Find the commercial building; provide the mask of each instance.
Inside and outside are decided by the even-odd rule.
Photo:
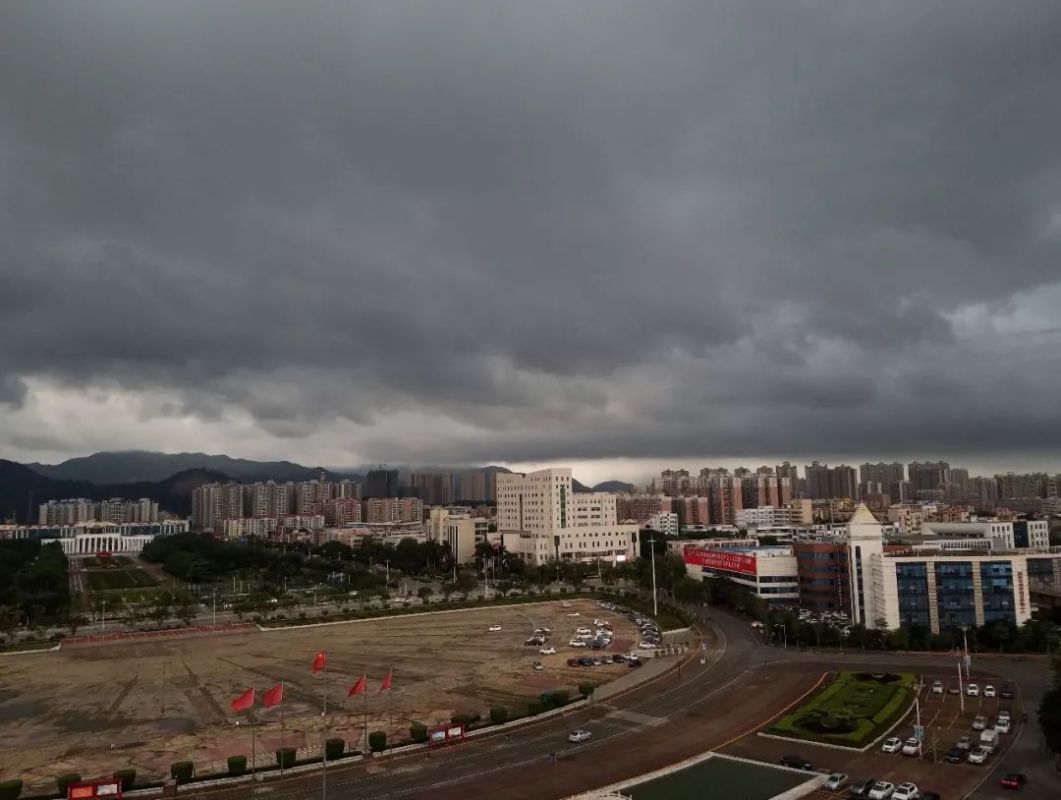
[[[486,542],[489,528],[489,520],[482,518],[475,518],[465,515],[446,517],[442,540],[447,546],[456,563],[463,564],[472,560],[475,556],[475,550],[477,545],[482,542]]]
[[[1045,520],[1017,520],[1013,521],[985,520],[984,521],[950,522],[922,521],[919,532],[926,538],[964,540],[990,540],[992,550],[1040,549],[1049,547],[1049,523]]]
[[[735,525],[740,528],[764,528],[769,527],[773,528],[790,527],[801,523],[801,515],[790,507],[770,505],[756,508],[744,508],[735,512]]]
[[[678,514],[671,512],[662,512],[651,515],[648,519],[646,524],[649,529],[671,536],[677,536],[680,532],[680,527]]]
[[[0,525],[0,539],[28,539],[39,540],[43,545],[58,541],[67,555],[93,555],[100,552],[115,553],[138,553],[155,537],[187,532],[189,528],[188,520],[166,520],[154,522],[134,522],[120,523],[91,521],[60,525]]]
[[[791,545],[796,559],[799,587],[799,603],[801,607],[816,611],[849,614],[851,610],[851,595],[850,568],[848,562],[848,547],[846,541],[823,539],[797,540]]]
[[[706,577],[724,577],[749,590],[772,605],[798,605],[800,596],[798,566],[791,547],[750,547],[746,546],[729,548],[715,547],[702,547],[697,544],[687,544],[681,552],[689,577],[701,580]]]
[[[497,478],[497,527],[506,550],[519,555],[535,566],[552,560],[603,561],[614,563],[634,558],[638,550],[639,524],[622,524],[617,521],[616,496],[608,493],[573,493],[571,469],[553,468],[530,473],[498,473]]]

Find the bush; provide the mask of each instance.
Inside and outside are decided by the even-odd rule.
[[[594,693],[595,689],[595,684],[589,683],[580,683],[578,687],[579,694],[583,697],[588,698]]]
[[[490,709],[489,715],[491,721],[495,724],[502,724],[508,721],[508,709],[501,706],[495,706]]]
[[[247,770],[247,757],[243,755],[235,755],[227,758],[227,762],[228,774],[234,776],[243,775]]]
[[[23,782],[17,779],[0,782],[0,800],[17,800],[21,793],[23,786]]]
[[[122,791],[126,792],[132,789],[136,776],[136,772],[135,768],[124,768],[115,771],[112,775],[113,779],[120,781],[121,785]]]
[[[369,747],[372,752],[381,752],[386,748],[387,742],[387,734],[383,731],[375,731],[370,733],[368,739]]]
[[[534,716],[542,713],[545,709],[544,705],[540,702],[537,701],[533,701],[528,704],[528,716]]]
[[[462,725],[467,727],[481,720],[481,715],[477,713],[458,713],[451,716],[451,723],[455,725]]]
[[[81,776],[76,773],[68,773],[58,776],[56,779],[56,783],[59,794],[65,797],[67,793],[67,787],[72,784],[81,783]]]
[[[428,741],[428,732],[427,727],[419,723],[415,723],[410,726],[409,733],[411,740],[416,743],[422,743]]]
[[[192,762],[188,761],[182,761],[171,764],[170,771],[171,777],[176,780],[178,784],[189,781],[194,777],[194,766]]]
[[[290,768],[295,765],[297,752],[295,748],[285,747],[275,751],[276,764],[282,768]]]
[[[543,707],[547,709],[552,708],[559,708],[564,706],[570,702],[570,693],[565,690],[558,690],[544,693],[539,696],[539,701]]]
[[[333,760],[341,758],[345,751],[346,741],[341,738],[328,738],[325,742],[325,755],[328,760]]]

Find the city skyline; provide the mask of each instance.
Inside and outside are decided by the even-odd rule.
[[[658,465],[775,463],[764,452],[833,463],[930,454],[981,472],[1046,468],[1061,449],[1061,378],[1055,366],[1061,335],[1061,82],[1061,16],[1054,2],[935,4],[908,2],[837,9],[824,4],[744,3],[614,5],[608,2],[327,4],[170,2],[44,3],[0,7],[0,172],[5,190],[0,209],[0,454],[11,460],[48,462],[105,449],[198,450],[336,466],[381,463],[569,465],[583,481],[652,475]]]

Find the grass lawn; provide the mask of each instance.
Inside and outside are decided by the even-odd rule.
[[[669,775],[621,791],[635,800],[738,800],[766,800],[803,783],[813,777],[813,773],[801,775],[765,765],[758,765],[717,757],[713,757],[700,763]]]
[[[85,572],[85,580],[90,591],[98,591],[120,590],[142,588],[152,588],[157,586],[158,582],[143,570],[136,568],[130,569],[111,569]]]
[[[767,731],[771,734],[854,747],[863,746],[884,732],[907,710],[912,700],[912,692],[908,687],[915,682],[915,676],[909,673],[873,674],[867,673],[839,672],[830,684],[797,709],[772,725]]]

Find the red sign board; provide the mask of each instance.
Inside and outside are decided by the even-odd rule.
[[[429,749],[463,741],[465,737],[465,730],[463,724],[452,724],[441,726],[430,729],[428,733],[428,741]]]
[[[704,568],[751,575],[757,575],[757,563],[755,557],[744,553],[731,551],[723,549],[704,549],[693,546],[684,549],[683,556],[686,564],[695,565]]]
[[[97,798],[120,800],[122,796],[121,782],[112,779],[73,784],[67,785],[67,800],[93,800]]]

